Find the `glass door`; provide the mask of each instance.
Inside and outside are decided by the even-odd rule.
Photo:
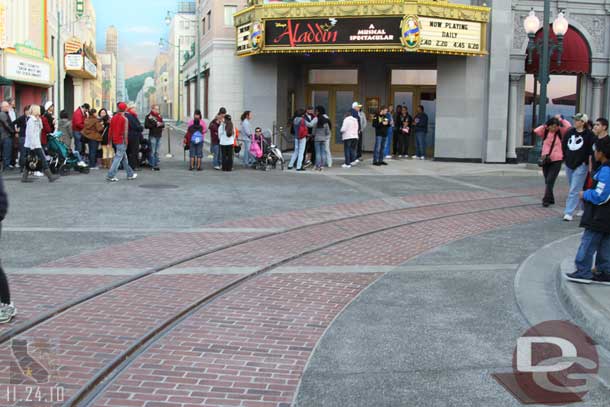
[[[310,86],[307,93],[307,101],[308,105],[317,106],[324,106],[332,124],[331,149],[334,152],[342,152],[342,139],[339,131],[342,125],[345,114],[351,110],[352,103],[357,100],[355,91],[353,86],[341,85],[318,85],[314,86]]]
[[[436,110],[436,86],[400,86],[392,86],[391,93],[391,103],[396,107],[399,105],[408,108],[409,113],[413,118],[417,113],[417,106],[422,105],[429,119],[428,124],[427,142],[426,143],[427,149],[426,153],[428,157],[433,157],[434,153]],[[415,137],[409,137],[409,153],[415,154]]]
[[[334,146],[341,145],[343,144],[342,138],[340,131],[346,113],[350,112],[353,103],[356,99],[355,98],[354,91],[350,90],[342,90],[337,92],[336,90],[333,116],[331,116],[331,121],[333,124]]]

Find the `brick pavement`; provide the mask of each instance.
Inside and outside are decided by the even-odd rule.
[[[154,407],[234,406],[251,407],[289,407],[308,359],[318,341],[335,316],[366,287],[381,275],[372,274],[275,274],[265,275],[244,285],[197,313],[135,361],[94,405],[121,407],[139,406]]]

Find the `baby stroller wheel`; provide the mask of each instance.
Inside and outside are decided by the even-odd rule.
[[[56,167],[56,171],[62,176],[67,176],[69,173],[69,169],[67,165],[63,164],[57,169]]]
[[[89,174],[90,172],[90,168],[87,166],[83,166],[85,167],[77,167],[79,172],[82,174]]]

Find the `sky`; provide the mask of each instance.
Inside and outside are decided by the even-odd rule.
[[[105,36],[107,27],[114,25],[119,31],[119,58],[125,65],[125,74],[127,78],[152,70],[155,58],[159,52],[159,37],[166,37],[168,30],[164,20],[168,10],[174,11],[176,6],[176,0],[92,0],[96,12],[97,22],[97,28],[96,33],[98,50],[105,50]]]

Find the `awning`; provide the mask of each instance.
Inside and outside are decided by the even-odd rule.
[[[526,91],[525,94],[525,104],[528,105],[533,104],[534,100],[534,97],[533,92]],[[536,104],[540,104],[540,94],[536,95]],[[549,99],[547,96],[547,105],[549,100]]]
[[[556,105],[576,106],[576,100],[577,96],[574,92],[574,94],[567,95],[556,98],[553,99],[553,104]]]
[[[10,86],[14,83],[9,79],[4,77],[5,76],[0,76],[0,86]]]
[[[561,59],[561,64],[558,64],[556,51],[551,58],[550,74],[586,74],[590,73],[591,65],[591,54],[589,45],[584,37],[576,30],[570,26],[563,40],[563,51]],[[532,64],[527,64],[529,57],[526,61],[526,72],[532,74],[537,74],[539,69],[539,54],[534,50]],[[542,40],[543,32],[541,28],[536,35],[536,41]],[[556,36],[550,28],[550,39],[556,42]]]

